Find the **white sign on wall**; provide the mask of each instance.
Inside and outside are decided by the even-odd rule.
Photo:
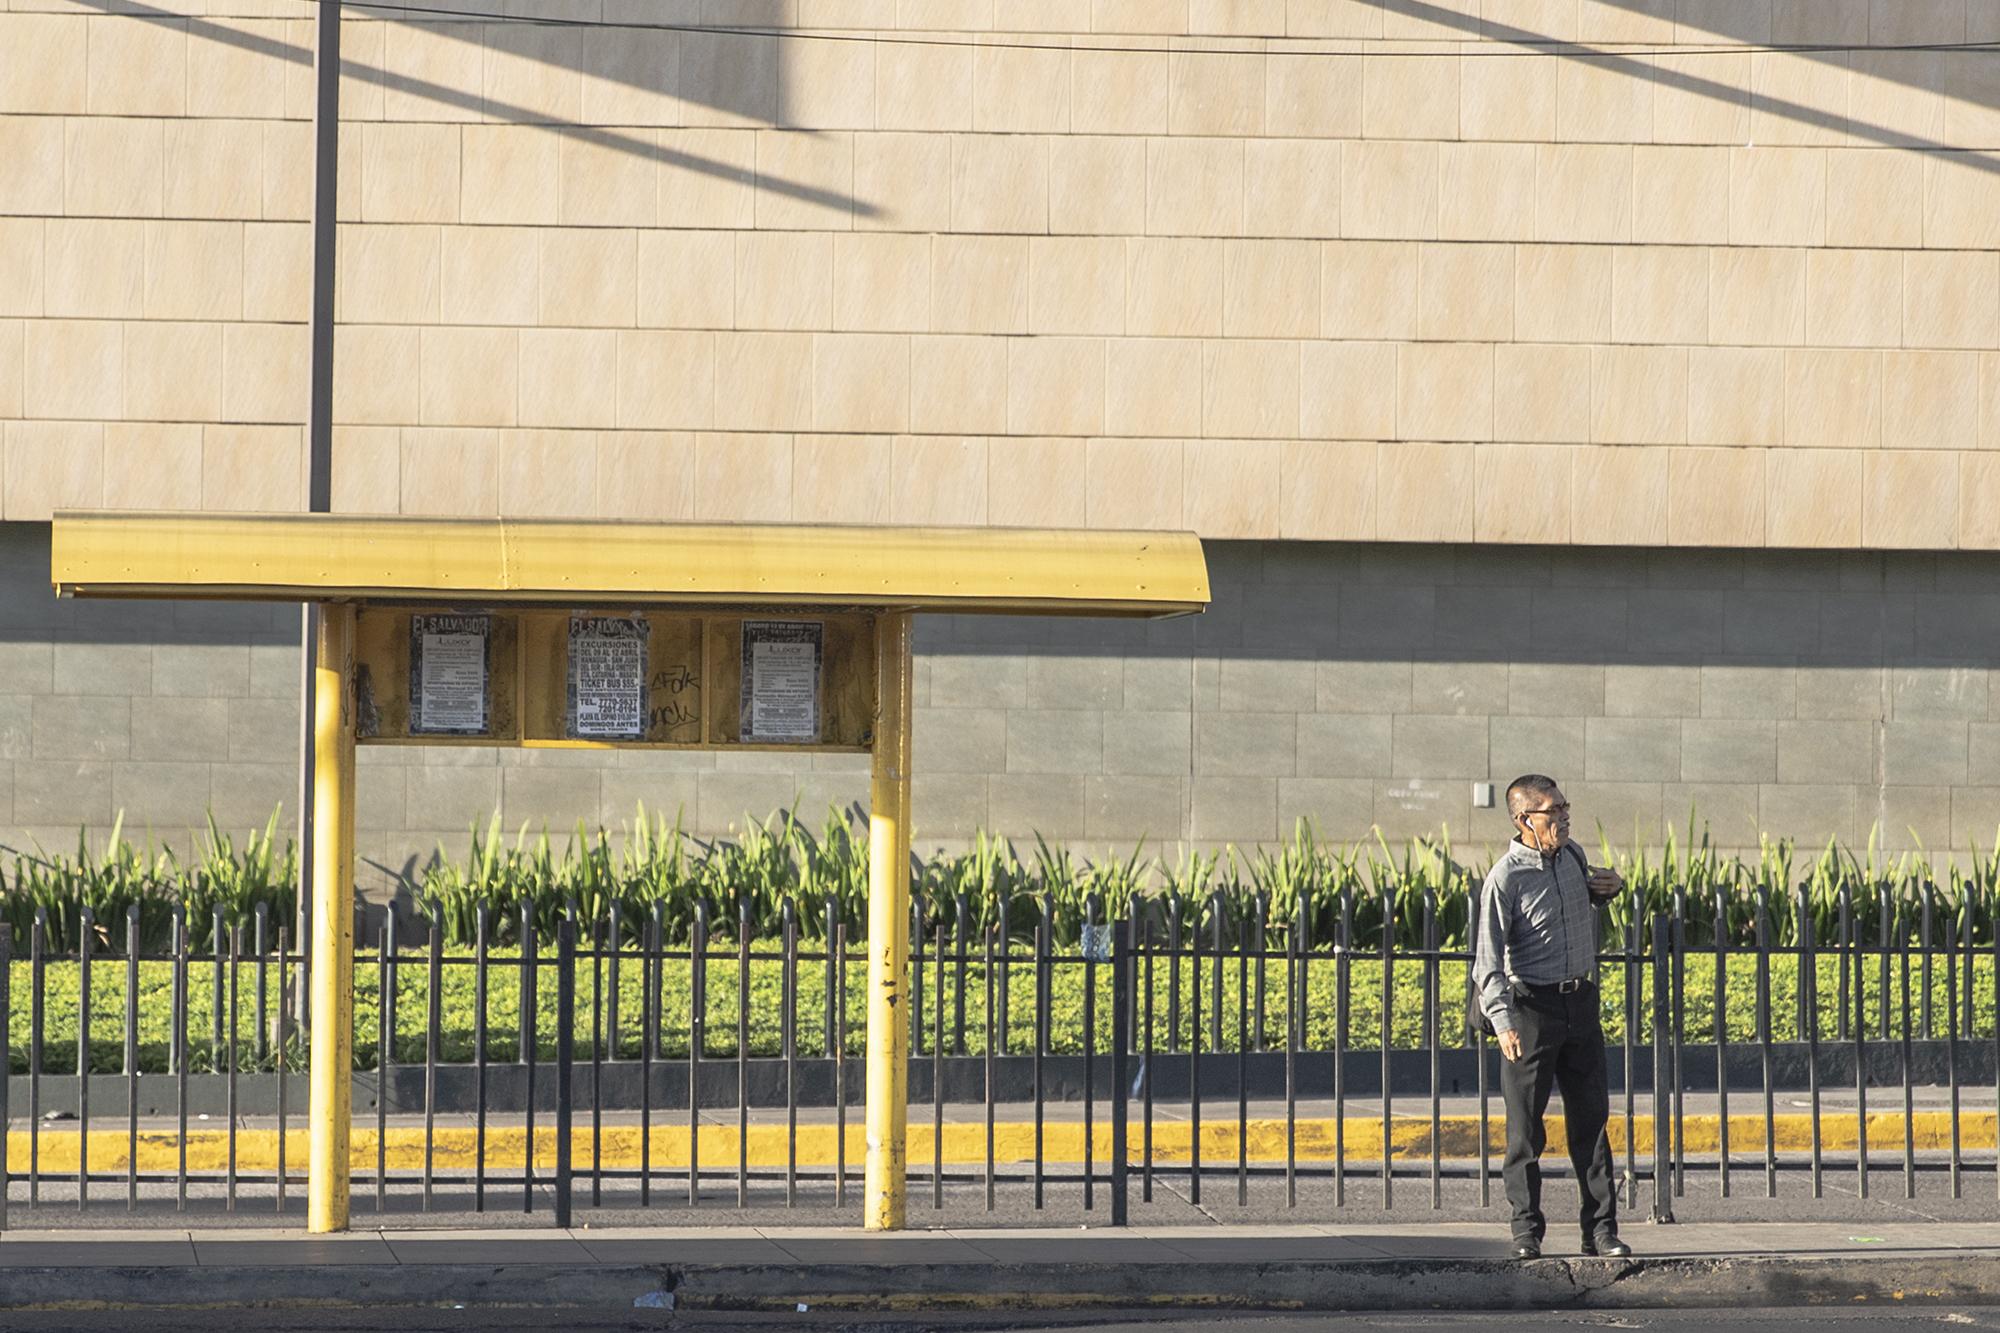
[[[642,739],[645,733],[648,625],[644,617],[571,616],[568,640],[567,707],[569,736],[579,739]]]
[[[490,666],[491,618],[482,614],[414,615],[411,620],[411,713],[409,730],[412,735],[483,735],[488,729],[488,681]]]
[[[747,743],[818,743],[821,726],[819,701],[824,625],[817,621],[747,621],[743,622],[740,739]]]

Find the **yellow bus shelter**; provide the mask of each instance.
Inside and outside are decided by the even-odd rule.
[[[311,901],[312,1003],[308,1229],[320,1233],[348,1226],[353,970],[354,758],[357,743],[871,752],[865,1207],[869,1230],[904,1225],[909,885],[912,615],[923,612],[1164,618],[1204,610],[1210,594],[1200,542],[1190,533],[955,528],[711,525],[397,517],[60,512],[53,521],[52,576],[58,596],[312,602],[318,616]]]

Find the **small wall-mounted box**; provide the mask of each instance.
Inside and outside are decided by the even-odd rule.
[[[1495,784],[1491,782],[1473,782],[1472,787],[1472,803],[1475,808],[1482,809],[1490,809],[1495,807]]]

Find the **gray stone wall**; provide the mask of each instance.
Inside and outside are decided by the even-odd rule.
[[[0,523],[0,844],[23,848],[74,849],[79,825],[101,830],[123,809],[129,833],[178,843],[213,810],[220,825],[235,830],[264,825],[277,801],[293,804],[297,781],[299,659],[297,606],[251,606],[58,600],[50,592],[47,524]]]
[[[1272,841],[1309,816],[1332,838],[1405,837],[1448,828],[1458,843],[1497,845],[1505,823],[1472,803],[1472,783],[1543,769],[1565,781],[1584,831],[1601,822],[1617,843],[1655,843],[1695,805],[1725,846],[1754,847],[1759,834],[1863,842],[1877,825],[1889,847],[1990,845],[2000,822],[2000,696],[1989,697],[1989,666],[2000,653],[2000,557],[1212,542],[1208,548],[1216,602],[1207,616],[1154,624],[940,617],[920,622],[915,827],[920,845],[956,845],[981,827],[1031,842],[1034,832],[1090,851]],[[102,830],[122,809],[128,833],[179,843],[212,810],[226,830],[258,826],[296,791],[297,608],[60,602],[49,596],[46,525],[0,524],[0,844],[73,847],[79,824]],[[642,803],[708,833],[788,805],[816,824],[828,808],[866,800],[866,758],[363,747],[358,793],[363,882],[380,887],[500,810],[507,825],[620,827]]]
[[[1457,841],[1496,844],[1507,836],[1502,816],[1472,806],[1473,783],[1540,769],[1563,779],[1585,832],[1600,823],[1616,843],[1655,845],[1694,808],[1724,846],[1754,849],[1760,835],[1864,843],[1876,827],[1889,848],[1991,846],[2000,822],[2000,697],[1989,698],[1989,667],[2000,653],[2000,562],[1986,555],[1209,543],[1215,605],[1204,618],[1147,626],[943,621],[931,629],[919,735],[919,830],[979,822],[1096,843],[1189,836],[1203,844],[1281,839],[1306,815],[1336,839],[1367,839],[1376,825],[1391,841],[1448,827]]]

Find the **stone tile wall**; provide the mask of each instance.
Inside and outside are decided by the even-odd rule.
[[[1877,825],[1887,846],[1963,850],[2000,832],[2000,696],[1989,680],[2000,649],[2000,564],[1980,554],[1802,554],[1211,542],[1215,605],[1203,618],[1145,624],[935,617],[919,623],[914,814],[920,846],[957,846],[983,827],[1031,844],[1036,832],[1089,853],[1270,842],[1311,817],[1329,838],[1398,840],[1448,827],[1459,843],[1496,844],[1506,835],[1496,812],[1472,808],[1472,783],[1540,769],[1565,781],[1582,827],[1652,844],[1697,806],[1724,846],[1754,847],[1759,834],[1862,844]],[[59,602],[48,595],[45,525],[7,523],[0,538],[0,845],[73,848],[79,823],[101,832],[123,810],[128,833],[178,841],[212,809],[225,829],[257,827],[296,787],[297,621],[294,609]],[[564,835],[579,820],[617,830],[641,802],[707,834],[787,806],[815,824],[831,806],[866,802],[866,758],[362,747],[358,820],[364,884],[379,887],[491,817]]]
[[[1216,538],[1870,549],[2000,548],[1989,495],[2000,480],[2000,111],[1990,50],[1951,48],[2000,36],[1994,0],[1534,0],[925,0],[691,0],[671,7],[565,0],[562,26],[357,12],[345,27],[335,506],[355,511],[1192,528]],[[301,506],[310,143],[310,7],[290,0],[202,0],[189,15],[90,12],[112,1],[5,0],[0,43],[0,517],[37,521],[63,505],[285,510]]]
[[[1828,840],[1962,851],[2000,838],[2000,695],[1989,699],[1989,669],[2000,649],[1999,569],[1985,556],[1211,542],[1216,606],[1203,618],[1140,627],[948,620],[929,627],[918,726],[917,827],[929,837],[971,823],[1104,844],[1258,842],[1287,837],[1302,816],[1338,839],[1403,838],[1448,826],[1456,839],[1496,844],[1507,836],[1504,816],[1472,806],[1472,783],[1545,770],[1565,782],[1582,829],[1652,846],[1696,809],[1723,846],[1755,849],[1760,832],[1818,846]]]

